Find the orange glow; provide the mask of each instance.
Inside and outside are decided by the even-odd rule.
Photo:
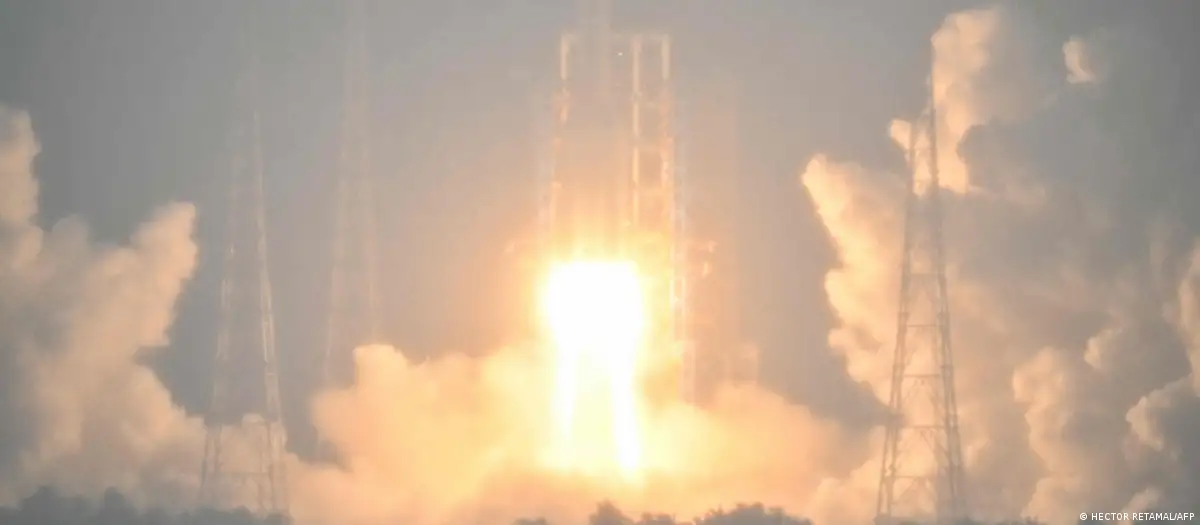
[[[637,387],[638,360],[646,341],[647,321],[644,293],[636,265],[628,262],[579,261],[556,265],[548,275],[542,299],[542,312],[556,355],[553,409],[556,437],[552,453],[555,465],[564,469],[591,472],[616,470],[623,477],[633,476],[643,468],[640,423],[640,397]]]

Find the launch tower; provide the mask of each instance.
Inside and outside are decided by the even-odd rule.
[[[937,525],[949,525],[967,518],[963,460],[959,432],[944,255],[936,131],[938,122],[935,101],[931,94],[926,113],[916,120],[910,130],[908,160],[910,165],[897,329],[889,405],[890,417],[887,423],[877,503],[877,525],[887,525],[903,522],[931,522]]]
[[[680,394],[691,400],[695,373],[693,345],[689,337],[688,286],[692,271],[676,139],[676,102],[673,90],[671,40],[667,34],[613,32],[611,0],[579,0],[579,25],[561,37],[551,161],[547,164],[539,216],[541,260],[548,263],[579,258],[619,258],[637,262],[650,298],[651,326],[660,327],[654,336],[655,348],[671,348],[681,360]]]

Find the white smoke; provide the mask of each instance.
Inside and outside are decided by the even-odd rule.
[[[171,204],[160,209],[151,220],[140,227],[125,247],[98,247],[89,240],[85,225],[76,219],[65,219],[46,231],[37,224],[38,192],[31,165],[39,149],[28,114],[0,106],[0,369],[4,375],[0,383],[0,499],[13,500],[43,483],[92,494],[111,486],[165,503],[178,502],[197,463],[199,422],[184,415],[150,369],[140,364],[141,352],[165,346],[177,296],[194,269],[197,248],[191,238],[194,210],[189,204]]]
[[[736,388],[725,391],[709,413],[675,405],[658,412],[645,438],[646,459],[653,469],[643,485],[626,486],[609,479],[554,472],[541,461],[553,435],[550,413],[552,372],[543,354],[528,348],[506,348],[483,359],[451,356],[414,365],[390,346],[362,347],[357,351],[358,381],[348,389],[323,393],[316,401],[316,421],[344,457],[345,469],[305,465],[295,479],[296,515],[322,522],[364,523],[396,518],[412,523],[504,522],[527,516],[543,516],[558,523],[582,523],[598,501],[611,499],[629,513],[660,511],[696,516],[721,504],[755,501],[795,508],[795,496],[813,493],[826,477],[842,475],[866,456],[861,442],[774,395],[755,389]],[[763,453],[787,449],[787,454]]]
[[[1196,295],[1190,249],[1196,226],[1190,207],[1170,195],[1195,192],[1195,127],[1181,129],[1164,108],[1174,103],[1171,79],[1149,74],[1164,64],[1162,54],[1138,34],[1108,30],[1050,47],[1019,10],[997,7],[952,14],[933,37],[941,164],[948,183],[948,256],[962,420],[974,507],[989,515],[1010,516],[1022,513],[1058,522],[1072,521],[1082,509],[1158,505],[1181,510],[1197,494],[1195,353]],[[827,275],[826,289],[841,324],[829,337],[832,345],[847,356],[849,374],[874,386],[884,400],[890,349],[897,291],[902,194],[899,176],[868,173],[857,165],[816,157],[801,178],[841,256],[841,266]],[[899,121],[892,130],[899,146],[909,124]]]

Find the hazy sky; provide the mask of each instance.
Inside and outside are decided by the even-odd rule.
[[[826,342],[832,324],[822,281],[835,259],[825,230],[796,180],[813,153],[853,159],[868,168],[898,169],[899,156],[885,132],[891,119],[910,116],[923,102],[930,36],[948,14],[983,2],[940,0],[660,0],[618,2],[620,23],[669,28],[677,37],[682,91],[696,102],[696,115],[734,110],[737,171],[706,175],[712,193],[736,198],[714,198],[710,216],[719,217],[722,246],[733,255],[745,338],[763,346],[764,380],[815,409],[852,424],[869,419],[874,402],[851,380]],[[373,134],[379,170],[388,333],[398,347],[422,356],[449,351],[485,352],[511,339],[513,287],[504,269],[504,246],[527,231],[533,210],[532,97],[552,73],[557,32],[573,18],[568,0],[398,0],[373,2],[371,21]],[[180,403],[196,410],[207,389],[207,363],[214,343],[218,266],[214,264],[223,210],[224,150],[236,60],[233,44],[242,2],[163,0],[0,0],[0,102],[30,111],[43,151],[37,160],[44,222],[80,213],[101,240],[118,242],[156,206],[173,199],[196,203],[201,267],[185,292],[161,370]],[[330,184],[337,148],[342,19],[336,2],[317,0],[264,0],[266,16],[256,24],[263,47],[269,236],[287,391],[294,392],[320,347],[329,248]],[[1196,89],[1197,62],[1186,49],[1199,49],[1197,8],[1187,0],[1032,0],[1023,3],[1038,32],[1059,45],[1078,32],[1109,26],[1134,27],[1168,50],[1165,64],[1179,79],[1178,89]],[[1195,114],[1195,100],[1179,113]]]

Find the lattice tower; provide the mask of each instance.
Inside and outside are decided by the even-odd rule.
[[[877,502],[877,521],[881,523],[904,521],[950,525],[967,517],[964,471],[958,419],[946,278],[936,130],[939,122],[931,90],[927,111],[911,126],[908,150],[909,176],[896,341],[889,402],[890,417],[887,423]]]
[[[286,442],[280,398],[271,284],[268,268],[264,197],[264,164],[260,132],[258,55],[252,31],[244,27],[240,35],[242,64],[237,85],[237,112],[234,117],[226,240],[220,296],[220,317],[213,372],[211,401],[205,418],[206,432],[199,502],[200,506],[244,505],[262,514],[288,514],[288,489],[283,458]]]

